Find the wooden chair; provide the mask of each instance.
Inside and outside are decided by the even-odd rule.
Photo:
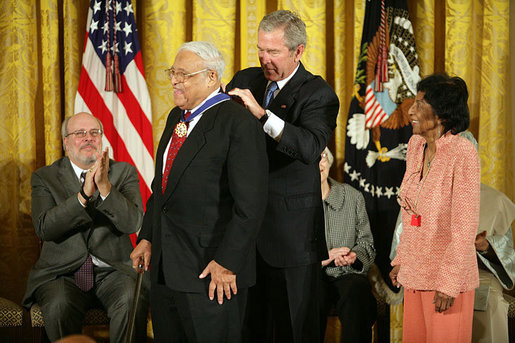
[[[38,343],[42,342],[42,329],[44,326],[44,319],[40,308],[38,304],[35,304],[31,307],[30,312],[31,323],[33,334],[33,342]],[[107,313],[104,309],[94,308],[87,311],[85,317],[83,326],[102,325],[109,325],[109,319]]]
[[[11,301],[0,297],[0,328],[7,328],[12,331],[14,331],[14,342],[21,342],[23,322],[23,308]]]

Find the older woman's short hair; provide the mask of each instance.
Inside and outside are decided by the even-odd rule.
[[[220,81],[225,69],[225,62],[223,56],[216,46],[209,42],[201,41],[190,41],[182,44],[178,51],[179,52],[184,50],[193,52],[203,59],[205,62],[205,68],[216,71],[219,81]]]
[[[284,29],[285,44],[290,51],[295,51],[300,44],[306,46],[307,40],[306,25],[297,14],[287,10],[279,10],[266,15],[260,22],[258,29],[268,33],[280,28]]]
[[[433,109],[435,113],[441,120],[444,127],[444,132],[451,131],[454,135],[469,128],[470,118],[468,105],[467,103],[469,95],[465,81],[459,77],[451,77],[445,74],[435,74],[428,76],[420,81],[417,86],[417,91],[424,92],[424,99]]]
[[[330,150],[326,147],[323,152],[322,154],[324,154],[325,153],[329,163],[329,167],[331,167],[334,161],[334,157]]]

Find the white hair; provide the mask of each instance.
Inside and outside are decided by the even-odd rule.
[[[334,157],[330,150],[326,147],[323,152],[327,154],[327,158],[329,163],[329,167],[331,167],[334,161]]]
[[[179,52],[184,50],[193,52],[203,59],[205,63],[205,69],[214,70],[217,74],[219,82],[220,81],[225,69],[225,62],[223,56],[216,46],[211,43],[203,41],[190,41],[182,44],[178,51]]]

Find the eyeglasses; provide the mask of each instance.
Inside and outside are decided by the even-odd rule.
[[[206,68],[195,72],[189,73],[185,73],[181,71],[176,71],[172,68],[171,68],[164,70],[167,74],[169,79],[172,80],[172,78],[176,78],[175,79],[178,83],[182,83],[184,82],[191,77],[202,72],[208,71],[210,69]]]
[[[86,136],[89,131],[90,136],[93,137],[97,137],[102,136],[103,132],[103,130],[99,129],[92,129],[88,131],[86,130],[77,130],[66,135],[64,136],[67,137],[71,135],[75,135],[76,138],[82,138],[86,137]]]

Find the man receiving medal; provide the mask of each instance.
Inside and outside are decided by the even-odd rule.
[[[155,176],[152,185],[153,195],[149,198],[137,246],[131,255],[135,269],[140,262],[151,274],[151,308],[156,341],[177,342],[240,342],[242,321],[246,303],[248,287],[255,283],[255,241],[265,210],[267,195],[268,162],[264,132],[258,120],[245,108],[220,91],[220,82],[224,69],[222,54],[212,44],[205,42],[190,42],[182,45],[171,68],[167,70],[173,87],[174,101],[177,106],[170,113],[157,150]]]

